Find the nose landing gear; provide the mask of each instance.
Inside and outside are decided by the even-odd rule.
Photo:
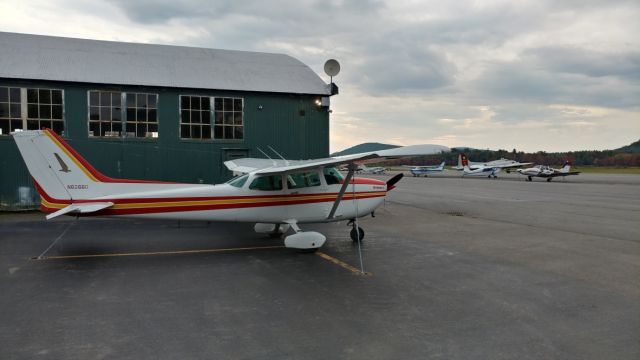
[[[347,226],[351,226],[352,228],[350,232],[350,236],[353,242],[356,243],[363,240],[365,234],[364,230],[360,227],[357,226],[355,221],[354,220],[350,220],[347,225]]]

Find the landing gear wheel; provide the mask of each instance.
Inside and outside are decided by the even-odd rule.
[[[299,252],[305,254],[311,254],[317,252],[319,248],[310,248],[308,249],[299,249]]]
[[[354,226],[350,232],[350,236],[353,242],[358,242],[358,232],[359,234],[359,240],[362,241],[362,238],[363,240],[365,234],[363,229],[359,227],[357,229],[358,229],[357,231],[355,226]]]

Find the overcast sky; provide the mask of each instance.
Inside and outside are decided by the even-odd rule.
[[[375,141],[398,144],[436,143],[451,146],[531,151],[555,151],[617,148],[640,138],[640,2],[608,0],[524,1],[287,1],[123,0],[101,1],[73,0],[0,0],[0,30],[4,31],[97,39],[283,53],[299,58],[328,82],[323,70],[324,61],[333,57],[341,63],[342,71],[334,80],[340,86],[340,95],[332,97],[331,150],[335,151],[363,142]]]

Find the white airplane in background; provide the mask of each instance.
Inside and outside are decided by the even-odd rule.
[[[517,169],[518,173],[522,175],[527,176],[527,181],[532,181],[532,177],[539,177],[546,178],[547,182],[549,182],[555,177],[563,177],[571,175],[577,175],[581,173],[577,171],[570,171],[571,166],[568,160],[561,169],[554,169],[548,166],[539,165],[531,168],[523,169]]]
[[[387,170],[387,168],[383,167],[368,167],[363,164],[357,164],[357,168],[356,172],[358,173],[371,174],[385,174]]]
[[[444,171],[445,164],[444,160],[440,165],[436,166],[421,166],[407,165],[403,165],[403,167],[410,167],[410,171],[414,177],[418,177],[422,175],[427,176],[431,173],[440,172]]]
[[[512,160],[503,158],[485,163],[479,162],[474,162],[468,161],[469,167],[472,170],[489,167],[501,169],[507,169],[507,173],[511,169],[531,165],[534,163],[522,163]],[[458,156],[458,165],[453,169],[459,170],[463,170],[464,167],[462,163],[462,152]]]
[[[460,156],[460,161],[463,167],[463,176],[485,176],[489,178],[494,177],[492,178],[497,178],[497,174],[501,169],[498,167],[484,166],[480,165],[476,165],[476,169],[471,169],[469,166],[468,161],[465,154],[461,153]]]
[[[418,145],[323,159],[298,161],[246,158],[224,162],[230,171],[244,174],[220,185],[174,183],[110,178],[97,171],[59,136],[49,129],[11,133],[41,196],[41,211],[49,213],[46,218],[51,219],[64,214],[82,216],[112,216],[151,219],[196,220],[217,222],[252,222],[256,232],[278,236],[292,228],[295,233],[283,239],[286,247],[313,251],[324,244],[326,237],[314,231],[303,232],[298,225],[304,223],[318,223],[349,221],[352,226],[351,237],[355,242],[364,238],[364,231],[357,226],[357,219],[373,213],[384,201],[386,195],[402,177],[401,173],[385,182],[379,180],[354,177],[356,162],[371,159],[381,160],[440,153],[450,149],[439,145]],[[345,177],[335,168],[342,164],[349,164],[349,172]]]

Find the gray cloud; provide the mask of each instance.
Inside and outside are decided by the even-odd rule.
[[[640,52],[636,51],[624,53],[607,53],[594,51],[576,47],[566,47],[554,46],[526,50],[523,54],[524,61],[527,61],[531,63],[532,68],[541,69],[550,72],[569,74],[578,74],[593,77],[615,76],[621,79],[627,79],[636,81],[640,80]]]
[[[529,51],[522,59],[511,62],[499,62],[490,65],[480,78],[471,84],[476,97],[495,103],[516,101],[549,104],[564,104],[587,105],[610,107],[636,107],[640,98],[640,84],[638,80],[639,68],[637,54],[618,57],[609,57],[579,49],[552,49],[544,48]]]
[[[110,21],[118,29],[131,29],[131,33],[115,34],[111,38],[130,41],[166,41],[179,45],[284,53],[294,56],[310,66],[324,78],[322,65],[327,58],[336,58],[342,63],[342,71],[335,80],[342,92],[333,102],[348,110],[348,115],[340,115],[340,108],[333,113],[334,121],[354,121],[384,130],[390,120],[408,138],[413,129],[421,129],[426,136],[449,134],[453,125],[473,122],[488,127],[499,125],[514,129],[520,124],[526,127],[533,122],[558,122],[583,117],[579,110],[567,117],[557,106],[600,107],[626,121],[628,132],[640,133],[640,123],[629,120],[639,116],[640,98],[640,23],[640,4],[634,0],[500,1],[359,1],[333,0],[269,1],[139,0],[135,1],[117,0],[108,3],[80,2],[76,0],[51,0],[45,10],[61,12],[60,21],[66,21],[65,15],[72,13],[94,19],[104,11],[102,29],[107,29]],[[494,141],[514,137],[501,127],[489,129],[478,138],[495,136]],[[607,117],[590,115],[590,121],[603,123]],[[476,136],[478,129],[473,128],[466,136]],[[82,33],[74,27],[73,35],[83,37]],[[92,29],[94,24],[84,24],[85,28]],[[52,24],[50,35],[57,34]]]

